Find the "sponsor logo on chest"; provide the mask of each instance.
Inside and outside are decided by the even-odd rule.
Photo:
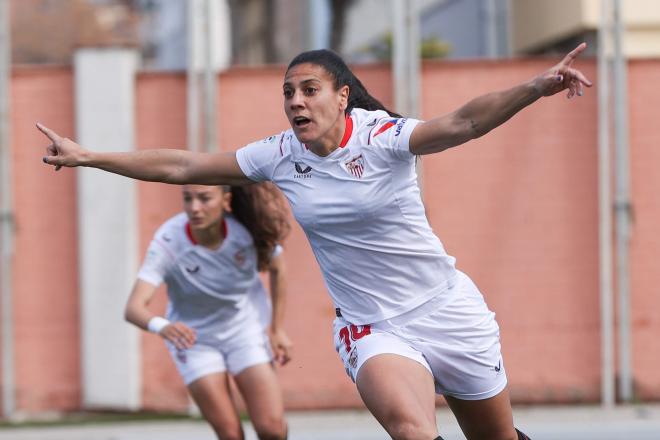
[[[295,167],[296,174],[294,174],[294,178],[310,178],[312,177],[311,173],[312,169],[311,166],[306,165],[303,163],[299,162],[295,162],[294,165],[294,169]]]

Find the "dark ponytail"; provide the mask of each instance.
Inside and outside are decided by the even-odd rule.
[[[348,105],[346,111],[346,115],[354,108],[359,108],[370,111],[377,110],[383,110],[395,117],[401,117],[400,115],[387,109],[381,102],[369,94],[367,90],[361,82],[348,67],[340,56],[331,50],[323,49],[303,52],[296,56],[287,67],[287,71],[298,64],[309,63],[323,67],[326,71],[334,80],[335,91],[346,85],[349,89]]]
[[[257,253],[258,263],[258,270],[262,271],[267,269],[275,246],[283,241],[290,231],[290,225],[288,219],[288,211],[282,196],[276,188],[271,183],[262,183],[245,186],[232,186],[230,190],[232,195],[231,202],[232,213],[248,230],[252,236]]]

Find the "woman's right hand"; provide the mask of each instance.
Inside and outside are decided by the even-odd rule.
[[[164,327],[159,333],[160,336],[174,345],[179,350],[183,350],[192,347],[196,340],[196,331],[181,322],[174,322]]]
[[[38,122],[36,126],[44,135],[48,137],[51,143],[46,149],[46,154],[43,158],[43,162],[50,165],[54,165],[56,171],[63,167],[75,167],[83,164],[89,152],[84,149],[78,144],[67,138],[60,137],[56,132]]]

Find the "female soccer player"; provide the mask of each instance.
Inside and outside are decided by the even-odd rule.
[[[272,364],[273,359],[283,365],[289,360],[291,344],[282,327],[286,282],[279,242],[289,230],[286,213],[278,204],[275,193],[265,185],[232,188],[219,186],[185,185],[182,189],[184,211],[166,221],[155,234],[126,307],[125,319],[141,328],[160,335],[165,341],[175,363],[192,397],[220,439],[242,440],[244,436],[239,416],[230,393],[229,374],[233,377],[244,400],[253,425],[260,439],[285,439],[287,433],[281,392]],[[157,288],[163,281],[167,286],[169,300],[166,318],[155,315],[147,308]],[[272,320],[270,301],[259,277],[259,270],[269,270],[272,301]]]
[[[284,110],[292,129],[244,147],[233,153],[202,154],[179,150],[154,150],[125,153],[95,153],[39,124],[38,128],[51,140],[43,161],[56,167],[90,166],[137,179],[172,183],[235,184],[271,181],[283,191],[309,240],[338,313],[334,325],[336,347],[366,406],[395,440],[438,440],[434,408],[434,391],[443,394],[468,440],[511,440],[528,438],[514,428],[504,365],[501,357],[498,326],[478,289],[465,274],[459,272],[428,224],[416,179],[415,156],[440,152],[488,133],[537,100],[568,89],[568,97],[580,96],[592,83],[571,65],[586,46],[583,42],[552,68],[517,86],[477,97],[450,113],[425,121],[406,119],[388,111],[370,95],[338,55],[326,50],[303,52],[289,64],[283,83]]]

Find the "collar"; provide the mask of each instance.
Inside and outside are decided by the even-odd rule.
[[[186,234],[188,238],[193,245],[198,245],[197,241],[194,238],[192,232],[191,227],[189,222],[186,222],[185,229]],[[227,234],[227,228],[226,219],[223,215],[223,220],[220,226],[223,239],[223,240],[226,238]]]
[[[338,147],[343,149],[347,144],[352,134],[353,128],[353,121],[351,115],[347,114],[345,117],[345,129],[344,134],[342,138]],[[306,144],[301,144],[304,146],[305,150],[309,150]]]

